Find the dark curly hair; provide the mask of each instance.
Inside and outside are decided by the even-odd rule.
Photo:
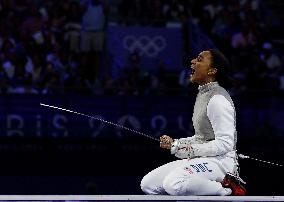
[[[210,52],[211,56],[211,65],[212,67],[217,69],[216,80],[222,87],[227,88],[231,87],[232,85],[232,80],[229,75],[230,66],[230,62],[229,61],[222,52],[221,52],[217,49],[209,49],[208,51]]]

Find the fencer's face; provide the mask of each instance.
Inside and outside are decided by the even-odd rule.
[[[191,82],[196,83],[200,85],[203,85],[214,80],[215,75],[217,70],[216,69],[211,67],[211,53],[208,51],[203,51],[195,58],[191,61],[191,64],[192,72],[190,76],[190,78]]]

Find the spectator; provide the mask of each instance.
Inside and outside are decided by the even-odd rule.
[[[231,44],[234,49],[243,48],[247,48],[245,47],[251,46],[255,44],[255,37],[251,30],[247,25],[243,25],[240,31],[233,34]]]
[[[19,94],[38,94],[38,92],[33,86],[32,76],[31,74],[27,74],[25,77],[17,81],[16,85],[14,86],[10,86],[8,90],[8,93]]]
[[[210,37],[218,47],[229,55],[234,69],[233,76],[244,82],[247,89],[263,89],[263,87],[275,88],[281,88],[282,62],[278,56],[282,53],[266,41],[271,41],[272,34],[264,28],[268,22],[271,26],[275,26],[275,19],[272,24],[267,18],[272,17],[259,0],[247,1],[249,0],[229,1],[216,0],[212,1],[202,0],[198,1],[174,0],[163,1],[159,0],[137,0],[133,1],[123,0],[118,3],[112,1],[111,10],[106,0],[60,0],[56,1],[40,0],[36,1],[24,0],[9,0],[0,2],[0,46],[1,78],[5,78],[3,86],[10,85],[15,86],[30,74],[32,79],[32,86],[40,92],[44,87],[45,93],[74,92],[82,92],[100,94],[118,94],[145,95],[177,89],[171,92],[179,93],[186,84],[184,79],[185,71],[179,72],[169,72],[163,68],[159,71],[146,71],[145,67],[140,67],[141,61],[133,56],[133,60],[122,73],[122,69],[117,69],[119,77],[114,77],[105,70],[101,71],[100,67],[107,65],[101,60],[104,56],[103,51],[107,21],[109,10],[113,14],[112,19],[125,25],[163,26],[172,21],[182,24],[184,31],[187,27],[188,32],[183,32],[184,50],[189,58],[194,52],[188,51],[199,47],[189,47],[186,40],[190,37],[197,41],[198,46],[208,45],[208,41],[198,39],[200,31],[192,30],[187,23],[198,22],[197,27],[202,27],[202,36]],[[59,86],[58,90],[52,89],[48,78]],[[5,92],[6,87],[2,87],[0,92]],[[106,72],[106,76],[98,74]],[[213,42],[209,47],[214,47]],[[260,77],[255,77],[256,73]],[[175,83],[171,83],[174,79]]]
[[[261,53],[260,57],[266,64],[268,69],[271,70],[278,70],[280,68],[281,62],[281,61],[277,54],[273,52],[273,47],[271,43],[267,42],[265,42],[262,47],[263,52]]]
[[[29,17],[26,18],[22,24],[21,29],[23,37],[23,38],[28,40],[31,38],[38,44],[42,44],[44,43],[44,39],[42,31],[44,27],[44,22],[41,17],[41,15],[38,11],[36,6],[32,6],[30,9],[30,13]]]
[[[86,71],[86,75],[88,75],[89,81],[94,82],[98,74],[99,68],[101,61],[101,55],[103,50],[105,37],[106,15],[108,10],[106,2],[103,2],[99,0],[90,0],[89,3],[83,4],[83,7],[86,7],[85,11],[83,14],[81,26],[82,26],[81,39],[81,50],[84,54],[84,57],[86,57],[90,60],[89,63],[90,65]]]
[[[80,7],[78,3],[73,1],[73,2],[70,3],[70,9],[68,14],[67,15],[66,24],[65,22],[64,29],[65,33],[64,36],[64,40],[67,44],[68,50],[70,50],[72,52],[79,52],[80,48],[79,49],[80,43],[80,34],[81,26],[80,22],[81,18],[81,14]]]

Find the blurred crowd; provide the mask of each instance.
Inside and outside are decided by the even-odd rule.
[[[255,0],[150,0],[29,0],[1,0],[0,5],[0,93],[10,94],[15,93],[47,94],[80,93],[103,95],[158,95],[172,93],[177,94],[186,92],[193,87],[183,78],[185,72],[169,72],[165,69],[163,60],[159,62],[154,72],[148,72],[141,64],[141,59],[138,53],[130,53],[128,62],[118,78],[113,77],[108,68],[105,32],[109,23],[114,22],[123,26],[166,26],[169,22],[181,23],[183,32],[188,31],[187,27],[189,23],[195,23],[213,41],[215,45],[225,53],[232,63],[232,76],[237,80],[235,90],[240,91],[251,89],[256,90],[284,90],[283,55],[270,34],[268,26],[279,26],[262,1]],[[184,46],[184,55],[190,55],[190,47]]]

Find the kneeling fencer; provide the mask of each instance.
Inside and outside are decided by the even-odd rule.
[[[166,164],[153,170],[144,177],[141,182],[141,190],[147,194],[191,195],[245,195],[246,191],[243,186],[244,182],[239,178],[238,171],[238,161],[236,151],[237,132],[236,129],[236,115],[233,102],[229,94],[225,89],[226,85],[229,80],[227,75],[228,73],[229,63],[225,56],[219,51],[214,49],[201,52],[196,58],[191,61],[192,72],[190,76],[190,81],[199,84],[192,120],[195,131],[194,136],[180,139],[174,139],[166,135],[160,136],[160,147],[166,149],[170,150],[170,153],[181,159]]]

